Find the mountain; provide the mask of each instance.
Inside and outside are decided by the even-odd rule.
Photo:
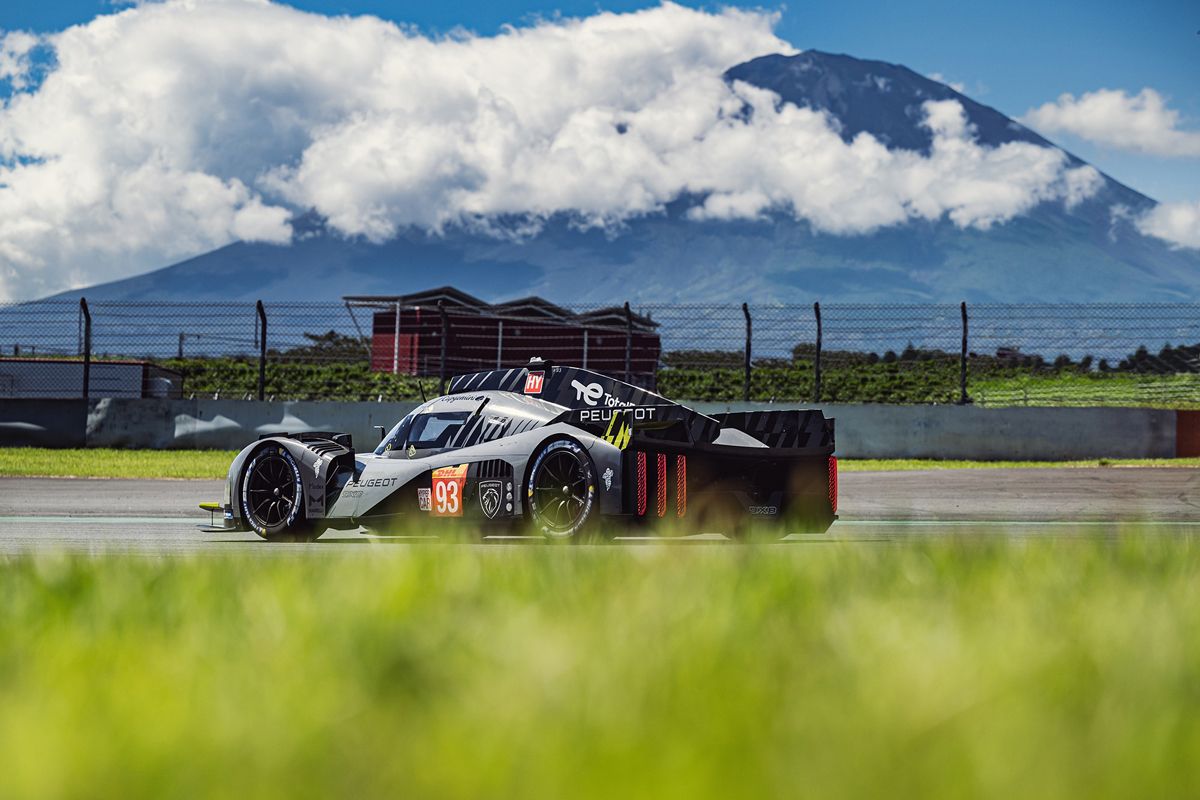
[[[916,221],[857,237],[815,233],[808,224],[780,214],[766,221],[697,222],[686,219],[687,200],[676,201],[663,214],[631,221],[619,232],[579,231],[566,219],[555,219],[534,239],[515,243],[457,231],[438,236],[412,231],[382,245],[337,237],[310,215],[297,221],[298,239],[290,246],[237,243],[144,275],[69,293],[96,299],[232,299],[323,300],[350,294],[403,294],[448,284],[490,301],[535,294],[565,305],[619,302],[891,302],[1174,301],[1194,299],[1200,289],[1200,252],[1176,249],[1138,232],[1129,217],[1153,206],[1154,201],[1106,176],[1098,193],[1068,210],[1061,202],[1045,202],[1028,213],[985,230],[959,228],[948,220]],[[770,55],[731,68],[725,76],[777,92],[784,100],[830,113],[847,142],[864,130],[891,147],[929,152],[932,134],[920,122],[923,101],[953,99],[961,103],[982,144],[993,146],[1016,141],[1050,147],[1051,143],[998,111],[901,66],[811,50],[794,56]],[[1085,162],[1068,154],[1075,167]]]

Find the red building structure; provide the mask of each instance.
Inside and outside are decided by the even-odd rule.
[[[373,370],[424,376],[448,375],[522,365],[536,356],[621,377],[627,374],[635,382],[653,386],[662,349],[656,321],[618,306],[576,313],[535,296],[493,305],[449,286],[413,294],[393,296],[349,296],[342,298],[351,309],[362,308],[372,310],[371,365]]]

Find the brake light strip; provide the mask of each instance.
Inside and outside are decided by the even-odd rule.
[[[657,515],[660,519],[665,515],[667,504],[667,459],[665,454],[659,453],[657,456]]]
[[[676,509],[677,517],[681,518],[686,514],[687,499],[686,476],[686,469],[687,465],[686,456],[677,454],[676,461],[677,493],[676,496]]]
[[[637,512],[638,516],[644,516],[647,509],[647,477],[646,456],[645,452],[638,451],[637,454],[637,476],[636,480],[637,484]]]

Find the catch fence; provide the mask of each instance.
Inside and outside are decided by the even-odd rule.
[[[1200,304],[948,304],[898,305],[643,304],[563,308],[541,301],[479,306],[451,303],[421,305],[352,298],[344,302],[174,303],[95,301],[41,301],[0,306],[0,397],[225,397],[255,399],[402,399],[433,395],[456,373],[522,365],[536,355],[622,377],[680,399],[822,403],[971,403],[979,405],[1135,405],[1200,409]]]

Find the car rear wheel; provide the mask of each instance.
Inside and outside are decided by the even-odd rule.
[[[304,495],[299,465],[285,447],[273,444],[261,448],[254,453],[244,469],[241,484],[241,506],[244,522],[261,537],[270,541],[313,541],[323,532],[306,519],[304,509]]]
[[[533,526],[539,533],[553,539],[578,539],[586,530],[593,517],[596,488],[595,470],[590,457],[580,444],[570,439],[549,441],[534,457],[527,481],[526,491],[528,515]]]

